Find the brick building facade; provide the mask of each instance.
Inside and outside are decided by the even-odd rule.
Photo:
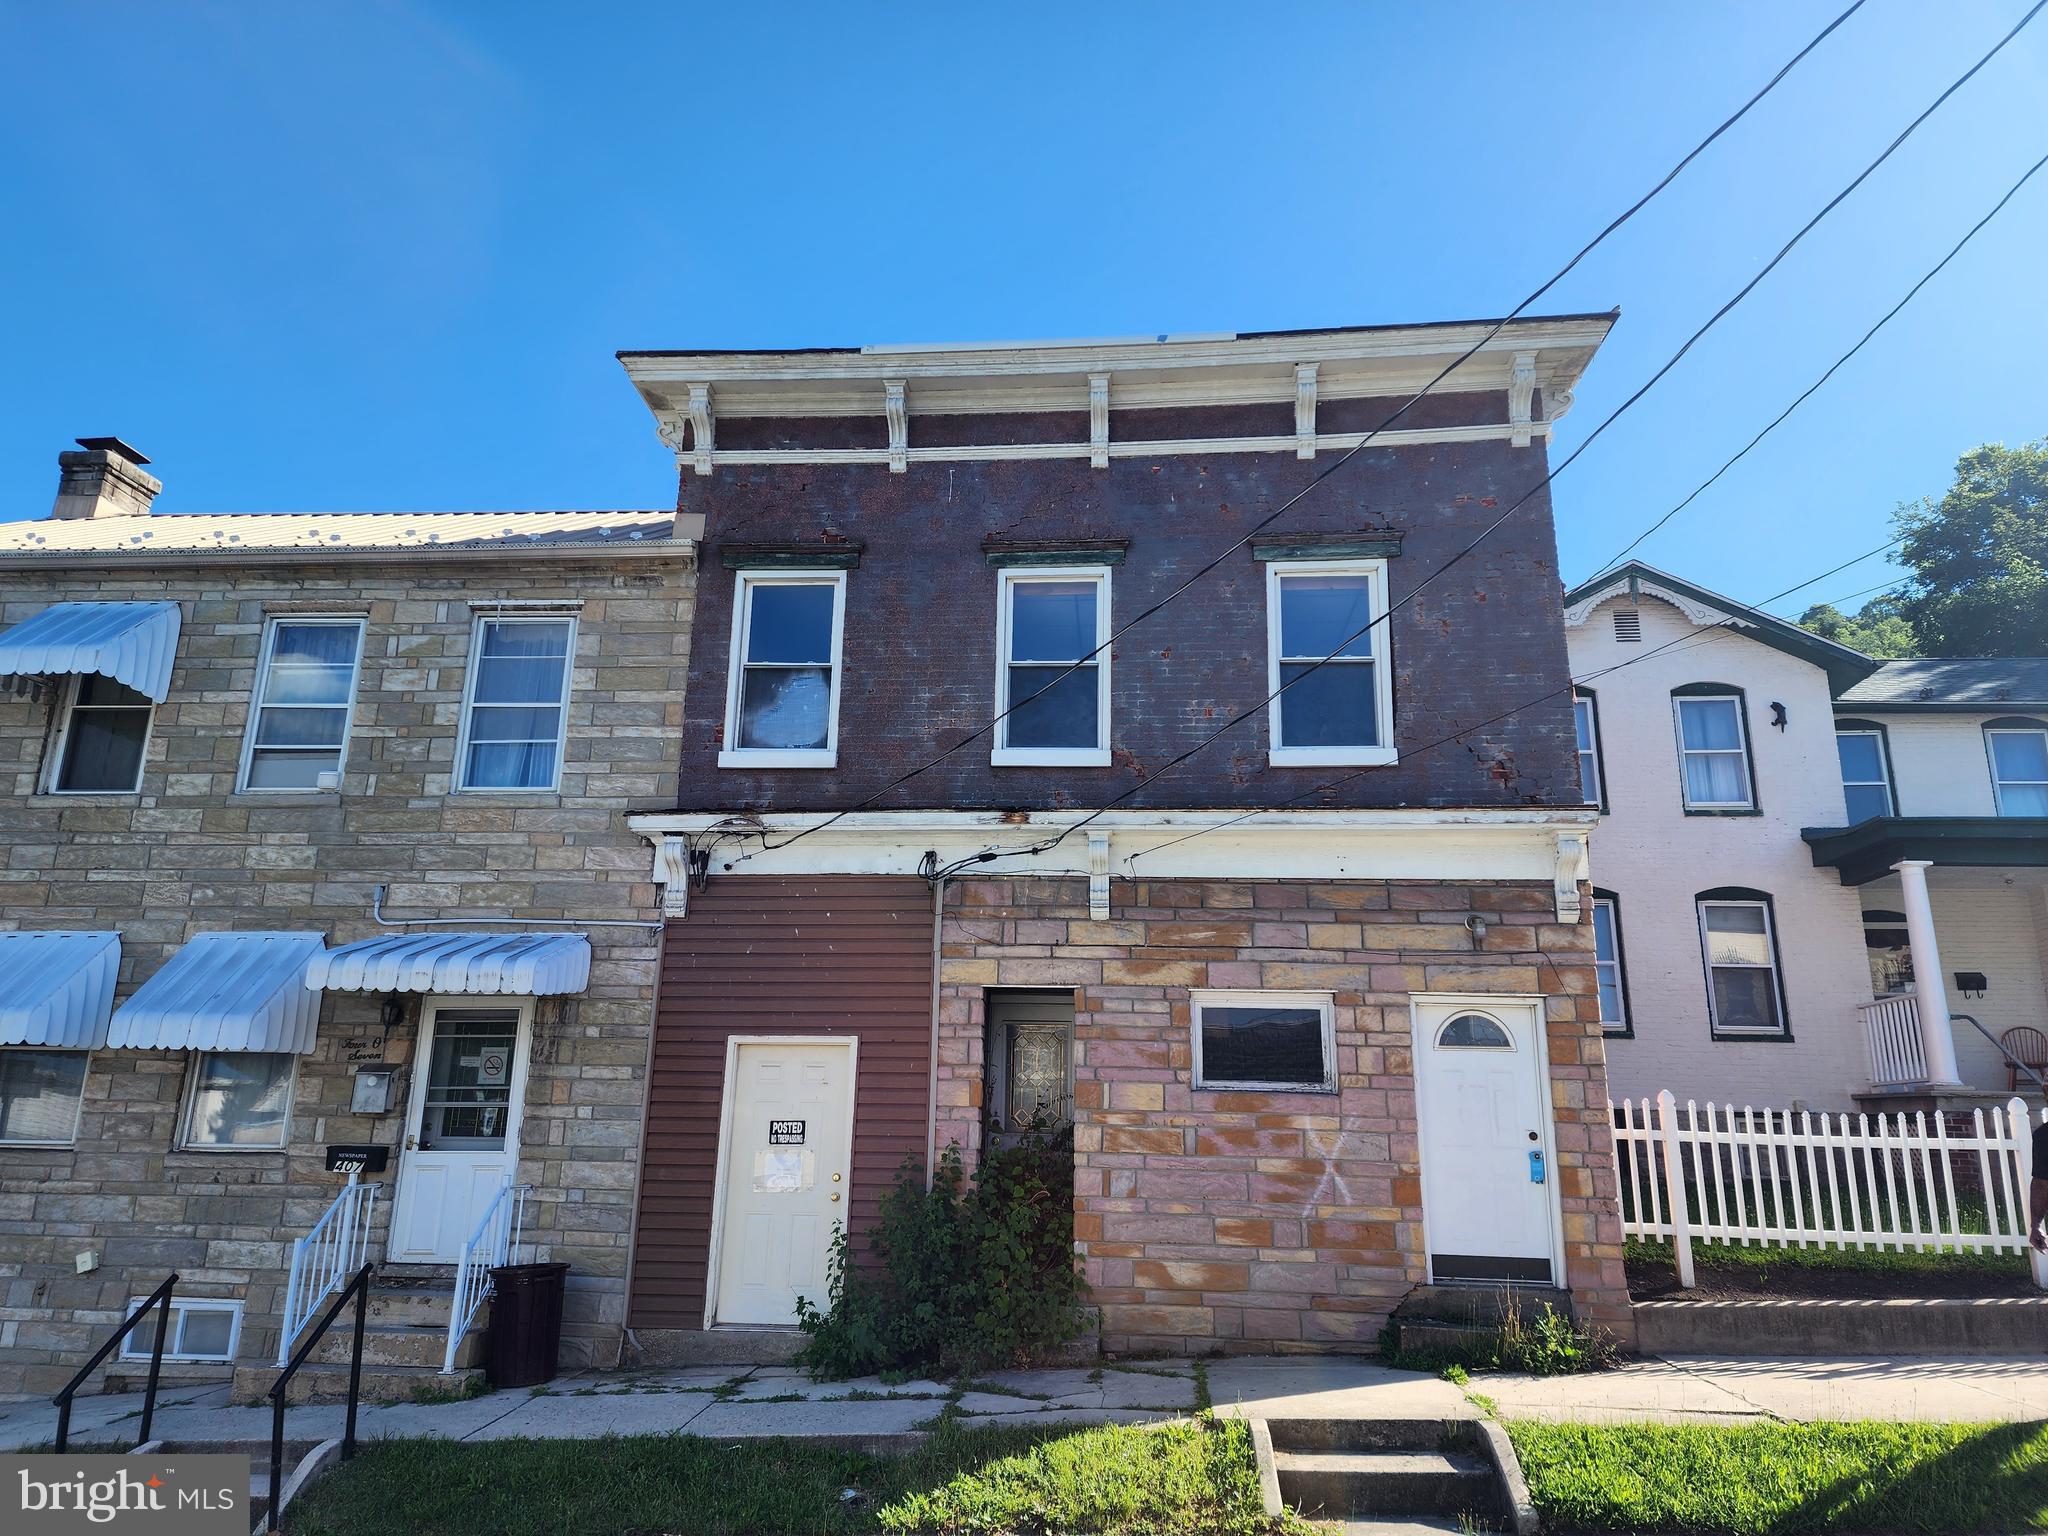
[[[0,881],[0,930],[118,935],[115,1029],[140,990],[200,934],[316,934],[323,945],[463,929],[587,939],[588,981],[572,991],[519,999],[512,979],[467,978],[468,996],[437,996],[405,978],[316,995],[317,1028],[282,1076],[288,1108],[224,1134],[282,1145],[221,1144],[196,1119],[205,1072],[233,1073],[250,1058],[225,1051],[104,1045],[105,1017],[88,1051],[31,1050],[41,1036],[0,1045],[15,1121],[0,1141],[0,1390],[52,1391],[137,1300],[176,1270],[179,1298],[227,1307],[191,1332],[197,1358],[166,1370],[201,1376],[271,1360],[292,1242],[305,1236],[345,1183],[324,1155],[334,1143],[386,1149],[368,1257],[391,1258],[388,1224],[409,1167],[421,1022],[430,1009],[522,1009],[524,1101],[508,1106],[517,1183],[530,1187],[521,1255],[571,1264],[566,1359],[610,1362],[619,1347],[658,943],[651,851],[624,813],[670,802],[692,600],[693,548],[669,513],[153,516],[143,504],[0,528],[0,663],[11,636],[54,610],[91,615],[96,604],[176,605],[175,654],[131,791],[68,792],[63,738],[78,729],[77,682],[91,656],[25,676],[0,704],[0,820],[8,847]],[[490,615],[547,622],[547,638],[571,634],[554,772],[535,790],[460,785],[457,749],[486,734],[469,710]],[[318,619],[360,636],[334,782],[295,790],[251,788],[263,747],[249,720],[265,677],[280,675],[278,625]],[[351,1107],[364,1064],[397,1069],[389,1110],[365,1114]],[[96,448],[102,473],[141,474],[126,450]],[[446,1279],[448,1254],[406,1267],[423,1285]],[[30,1069],[49,1070],[55,1086],[20,1088]]]

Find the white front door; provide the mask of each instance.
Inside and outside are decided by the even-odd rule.
[[[846,1219],[849,1197],[852,1121],[857,1043],[851,1038],[770,1040],[734,1038],[729,1042],[721,1140],[720,1194],[713,1235],[715,1287],[709,1309],[711,1323],[768,1326],[794,1325],[798,1295],[821,1307],[826,1305],[829,1246],[834,1226]]]
[[[1556,1185],[1541,1000],[1417,997],[1414,1001],[1415,1056],[1425,1235],[1431,1279],[1558,1284]]]
[[[481,1007],[468,1002],[429,1002],[425,1005],[408,1110],[407,1132],[396,1178],[387,1261],[404,1263],[455,1263],[495,1196],[515,1178],[518,1155],[518,1123],[524,1095],[532,1003],[525,1000]]]

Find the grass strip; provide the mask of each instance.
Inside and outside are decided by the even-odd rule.
[[[1974,1425],[1867,1423],[1760,1424],[1735,1426],[1550,1424],[1523,1420],[1507,1424],[1546,1531],[1672,1533],[1688,1536],[1786,1536],[1803,1532],[1924,1533],[2010,1532],[2048,1528],[2048,1424]]]
[[[1272,1528],[1262,1512],[1249,1434],[1242,1423],[1205,1420],[1153,1426],[940,1426],[921,1447],[898,1456],[872,1456],[788,1440],[731,1443],[676,1434],[577,1440],[510,1440],[469,1443],[419,1439],[377,1441],[307,1490],[288,1513],[292,1536],[729,1536],[776,1532],[800,1536],[879,1532],[1068,1532],[1099,1536],[1261,1536]]]
[[[2025,1257],[2011,1253],[1953,1249],[1940,1251],[1855,1249],[1726,1244],[1696,1241],[1693,1246],[1695,1264],[1702,1267],[1721,1265],[1761,1270],[1784,1269],[1826,1270],[1839,1272],[1922,1273],[1949,1275],[1965,1270],[2005,1279],[2024,1272]],[[1630,1239],[1624,1244],[1624,1256],[1627,1261],[1674,1263],[1672,1246],[1669,1241]]]

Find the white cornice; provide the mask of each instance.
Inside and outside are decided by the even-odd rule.
[[[1735,628],[1753,628],[1754,622],[1738,614],[1717,608],[1665,587],[1650,579],[1638,576],[1634,578],[1636,594],[1658,600],[1678,609],[1690,623],[1703,627],[1724,625]],[[1567,628],[1582,628],[1596,609],[1606,602],[1630,592],[1631,576],[1623,572],[1565,610],[1564,621]]]
[[[1167,829],[1178,831],[1217,828],[1228,822],[1251,830],[1279,828],[1313,831],[1427,831],[1447,828],[1585,829],[1599,825],[1599,811],[1585,808],[1383,807],[1340,810],[1152,809],[1113,810],[1094,817],[1088,825],[1102,830]],[[915,809],[894,811],[738,813],[718,810],[642,812],[629,815],[628,823],[637,832],[693,832],[745,826],[779,832],[808,830],[830,821],[837,832],[889,838],[943,830],[980,830],[1031,837],[1068,828],[1093,814],[1085,810],[963,811]]]

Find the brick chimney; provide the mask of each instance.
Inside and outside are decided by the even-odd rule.
[[[59,454],[60,482],[52,513],[57,520],[147,515],[163,483],[142,469],[150,460],[116,437],[78,438],[79,450],[67,450]]]

